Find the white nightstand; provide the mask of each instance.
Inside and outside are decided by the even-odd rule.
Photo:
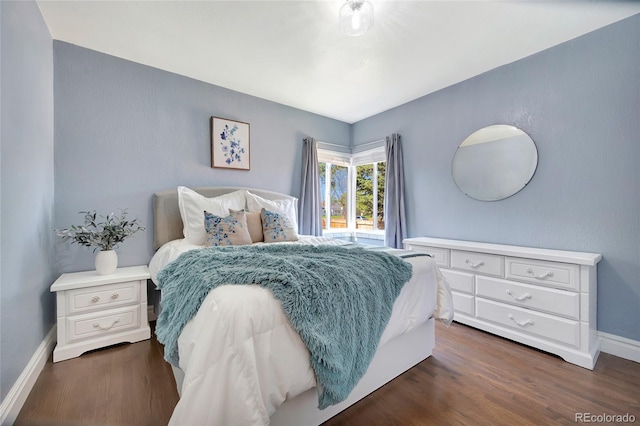
[[[109,275],[100,275],[93,271],[62,274],[50,288],[50,292],[57,292],[57,345],[53,353],[53,361],[57,362],[76,357],[87,351],[123,342],[137,342],[151,338],[147,315],[147,280],[150,276],[147,266],[117,268],[116,273]]]

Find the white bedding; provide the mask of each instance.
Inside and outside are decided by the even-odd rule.
[[[206,424],[260,425],[269,423],[269,418],[283,402],[315,386],[315,378],[310,363],[309,352],[297,333],[290,325],[279,304],[269,291],[257,285],[243,286],[220,286],[209,293],[195,317],[185,326],[179,339],[180,368],[185,372],[181,395],[170,422],[175,425]],[[380,341],[381,345],[421,324],[432,316],[450,323],[453,313],[448,286],[431,258],[422,256],[405,259],[413,265],[413,277],[403,288],[394,305],[391,317]],[[151,261],[149,267],[154,282],[161,269],[184,252],[203,247],[189,244],[184,240],[175,240],[161,247]],[[351,244],[347,242],[320,237],[300,236],[300,242],[279,244]]]
[[[177,239],[169,242],[163,245],[157,251],[152,258],[149,265],[149,269],[152,281],[157,284],[157,275],[159,271],[182,254],[190,250],[203,248],[203,245],[196,245],[191,243],[186,239]],[[346,241],[331,238],[301,235],[298,235],[298,241],[276,243],[279,244],[308,244],[317,245],[321,244],[328,245],[347,245],[352,244]],[[254,243],[257,244],[265,244],[263,243]]]

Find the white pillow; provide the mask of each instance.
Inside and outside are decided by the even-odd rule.
[[[286,214],[297,233],[298,228],[296,210],[297,198],[290,199],[268,200],[261,197],[248,191],[244,194],[246,195],[247,208],[249,212],[261,212],[262,207],[271,212]]]
[[[204,212],[205,210],[217,216],[224,217],[229,216],[229,209],[238,210],[244,209],[246,204],[245,190],[240,190],[212,198],[208,198],[186,187],[180,186],[177,189],[180,214],[184,225],[183,232],[184,237],[192,244],[201,245],[205,243],[207,236],[204,223]]]

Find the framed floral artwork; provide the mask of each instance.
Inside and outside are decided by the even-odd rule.
[[[250,124],[218,117],[211,117],[211,137],[212,167],[220,168],[246,170],[250,170]]]

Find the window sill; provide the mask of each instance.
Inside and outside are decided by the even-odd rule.
[[[370,230],[370,231],[355,229],[348,229],[339,229],[323,230],[323,236],[327,237],[338,238],[359,238],[384,241],[384,230]]]

